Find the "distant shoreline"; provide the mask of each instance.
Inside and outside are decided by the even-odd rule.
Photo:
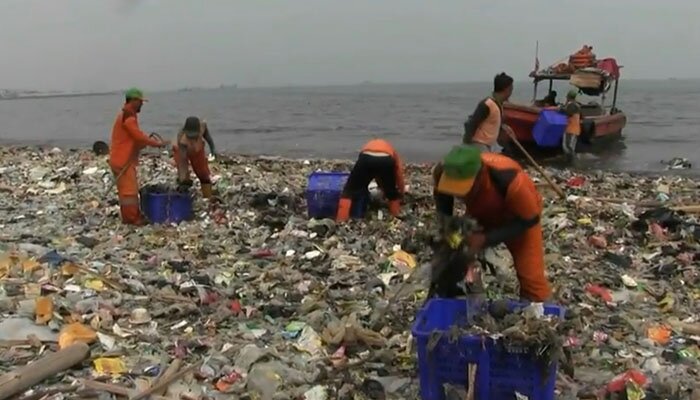
[[[94,96],[114,95],[120,93],[117,91],[113,91],[109,92],[100,92],[78,93],[58,93],[54,94],[50,93],[42,94],[43,93],[31,94],[18,94],[12,97],[4,97],[0,96],[0,101],[23,100],[35,99],[56,98],[86,97]]]
[[[411,86],[432,85],[449,85],[472,84],[478,83],[487,84],[492,83],[488,80],[464,80],[466,81],[444,82],[393,82],[369,81],[349,83],[287,84],[253,85],[237,85],[237,84],[203,87],[185,87],[147,90],[148,88],[144,87],[149,93],[172,93],[179,92],[184,93],[203,90],[218,90],[225,89],[250,90],[261,89],[265,90],[276,89],[321,88],[335,88],[365,86],[398,86],[407,85]],[[111,95],[121,94],[122,90],[116,90],[96,92],[70,93],[56,93],[24,90],[6,90],[5,92],[16,94],[16,96],[4,98],[0,88],[0,100],[40,99],[45,98],[76,97]],[[678,83],[687,82],[699,82],[700,78],[679,78],[672,77],[668,78],[624,78],[625,82],[668,82],[670,81]],[[531,82],[531,78],[521,79],[516,78],[516,82]]]

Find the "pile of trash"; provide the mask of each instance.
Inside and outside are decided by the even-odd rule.
[[[105,158],[88,151],[7,147],[0,149],[0,344],[0,400],[18,393],[21,399],[116,395],[158,399],[171,398],[354,399],[419,398],[415,351],[409,331],[418,308],[425,300],[427,286],[419,281],[387,305],[412,271],[431,260],[429,241],[436,229],[429,165],[407,165],[408,188],[401,220],[389,218],[386,208],[371,208],[366,219],[337,226],[332,220],[308,220],[304,196],[307,175],[314,171],[349,171],[349,162],[326,160],[303,161],[268,157],[221,157],[211,165],[219,201],[205,202],[197,196],[194,220],[175,226],[126,227],[120,224],[116,194]],[[558,398],[594,398],[604,392],[626,391],[628,398],[688,398],[700,371],[700,294],[698,197],[700,182],[692,178],[672,176],[650,177],[597,171],[588,173],[548,170],[549,175],[568,192],[566,201],[559,199],[532,170],[546,203],[543,217],[548,275],[554,288],[554,303],[566,308],[566,318],[556,330],[572,367],[558,369]],[[498,278],[484,276],[489,298],[517,298],[517,281],[506,249],[487,250],[486,259],[497,268]],[[173,184],[176,170],[166,155],[147,154],[139,166],[140,185]],[[371,315],[380,307],[389,307],[379,324],[370,324]],[[57,350],[62,362],[44,360]]]

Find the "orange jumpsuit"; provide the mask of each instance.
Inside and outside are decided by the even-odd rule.
[[[111,140],[109,163],[113,173],[117,179],[116,183],[118,194],[122,221],[127,224],[139,225],[144,223],[139,206],[139,187],[137,177],[137,167],[140,150],[144,147],[149,146],[157,147],[161,144],[141,131],[138,124],[137,114],[127,103],[118,114],[113,125]]]
[[[178,170],[178,181],[182,182],[189,179],[189,163],[200,181],[203,197],[209,199],[212,195],[212,189],[211,176],[205,149],[204,134],[207,129],[206,123],[202,122],[201,126],[201,130],[197,138],[191,139],[187,138],[183,131],[179,133],[173,143],[172,147],[174,160]],[[180,159],[181,151],[186,152],[184,159]]]
[[[513,258],[515,270],[519,280],[521,297],[533,301],[545,301],[551,294],[550,285],[545,275],[543,234],[540,219],[542,208],[542,200],[533,182],[516,161],[502,155],[493,153],[481,153],[482,167],[470,192],[465,198],[467,213],[476,219],[485,229],[486,246],[493,246],[504,241]],[[454,198],[435,191],[436,203],[439,213],[452,215]],[[436,187],[442,173],[442,165],[438,164],[434,170],[434,183]]]
[[[398,216],[400,209],[400,199],[405,189],[405,181],[402,161],[394,148],[388,141],[380,139],[373,139],[364,145],[347,181],[339,202],[336,220],[340,222],[346,221],[349,217],[353,199],[366,190],[371,181],[375,180],[389,202],[389,212],[394,216]]]

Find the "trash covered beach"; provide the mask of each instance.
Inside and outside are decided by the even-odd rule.
[[[222,156],[211,166],[219,202],[195,201],[195,220],[175,226],[126,227],[120,224],[118,207],[106,158],[81,150],[4,147],[0,153],[0,373],[7,374],[74,342],[90,345],[90,358],[52,374],[16,398],[102,398],[106,395],[180,399],[228,398],[297,399],[419,399],[418,376],[411,326],[427,292],[423,282],[412,283],[387,305],[412,270],[431,261],[430,237],[436,229],[429,165],[407,165],[408,190],[401,219],[389,218],[386,208],[370,209],[365,219],[338,226],[332,220],[308,220],[304,195],[307,176],[314,171],[350,171],[350,161],[290,160],[273,157]],[[700,179],[673,175],[641,176],[608,172],[547,171],[568,195],[566,201],[557,198],[537,172],[530,170],[546,200],[543,215],[547,272],[555,292],[553,302],[567,309],[565,321],[557,327],[563,349],[557,377],[557,398],[592,398],[618,383],[647,398],[691,398],[700,374]],[[498,279],[484,274],[490,298],[518,298],[517,281],[507,251],[501,247],[487,251],[486,259],[496,267]],[[143,156],[139,169],[140,185],[172,182],[176,171],[165,154]],[[380,307],[389,307],[379,326],[369,326],[370,316]],[[0,389],[14,383],[0,378]]]

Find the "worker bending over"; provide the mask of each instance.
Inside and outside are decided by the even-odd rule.
[[[400,211],[400,199],[404,192],[405,186],[403,167],[401,160],[397,152],[389,142],[381,139],[374,139],[364,145],[345,185],[338,206],[336,221],[341,222],[348,221],[352,205],[352,201],[367,191],[368,185],[374,179],[378,186],[383,192],[389,203],[389,211],[392,216],[398,216]]]
[[[463,140],[463,144],[472,144],[478,147],[482,152],[493,152],[501,134],[507,134],[512,132],[511,128],[503,123],[503,103],[508,101],[513,91],[513,78],[504,73],[500,73],[494,77],[494,90],[492,95],[479,102],[476,108],[464,125],[465,130]]]
[[[206,121],[201,120],[197,117],[191,116],[186,119],[185,124],[181,131],[177,135],[173,144],[173,156],[177,167],[178,175],[178,185],[180,189],[189,189],[193,183],[190,178],[189,167],[190,163],[200,182],[202,194],[204,198],[211,198],[212,194],[212,189],[211,176],[209,168],[208,161],[205,151],[205,141],[209,146],[211,154],[215,156],[215,147],[208,128]]]
[[[122,221],[126,224],[141,225],[145,223],[139,207],[139,186],[137,178],[137,168],[140,150],[146,146],[161,147],[166,145],[158,138],[153,138],[141,131],[139,127],[137,116],[146,100],[142,91],[136,88],[131,88],[125,92],[125,103],[115,120],[112,131],[109,160],[110,168],[115,176]]]
[[[467,213],[474,218],[485,231],[471,234],[465,238],[472,254],[504,242],[513,258],[517,276],[520,284],[520,294],[523,299],[540,302],[549,298],[551,291],[545,275],[543,239],[540,218],[542,210],[542,200],[532,181],[517,162],[503,155],[491,153],[481,153],[477,147],[469,145],[454,146],[444,160],[433,169],[434,191],[437,211],[442,221],[453,214],[454,196],[463,199],[466,204]]]

